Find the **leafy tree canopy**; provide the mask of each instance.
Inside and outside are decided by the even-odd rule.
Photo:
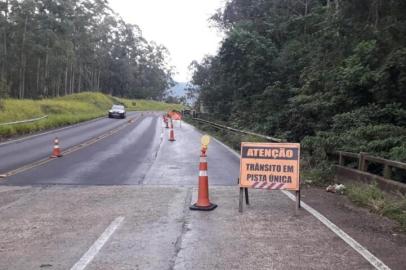
[[[144,39],[138,26],[127,23],[109,8],[107,0],[2,0],[0,6],[0,97],[8,96],[20,98],[37,98],[64,95],[84,91],[100,91],[118,96],[159,99],[163,98],[165,90],[173,83],[172,76],[172,71],[167,62],[168,52],[164,47]]]
[[[327,152],[339,149],[354,151],[365,151],[401,160],[406,161],[406,132],[405,121],[406,97],[406,2],[402,0],[244,0],[230,0],[211,19],[225,34],[225,38],[217,55],[207,57],[200,63],[193,63],[194,75],[192,81],[194,93],[198,95],[198,105],[202,105],[211,115],[234,126],[283,137],[291,141],[301,141],[306,149]]]

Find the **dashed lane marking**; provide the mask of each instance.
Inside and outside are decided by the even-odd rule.
[[[81,258],[71,269],[72,270],[82,270],[86,268],[89,263],[91,263],[109,239],[113,234],[120,226],[122,223],[125,217],[119,216],[110,224],[100,236],[93,244],[89,249]]]

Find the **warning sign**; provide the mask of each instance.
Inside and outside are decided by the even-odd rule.
[[[242,142],[241,147],[240,176],[240,187],[249,188],[270,189],[299,190],[299,170],[300,148],[300,144],[290,143],[254,143]]]
[[[179,112],[173,110],[173,111],[168,112],[168,116],[173,120],[182,120],[182,114]]]

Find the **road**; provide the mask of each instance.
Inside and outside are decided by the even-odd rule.
[[[159,114],[145,114],[132,115],[134,122],[129,124],[125,121],[112,119],[105,119],[78,126],[74,128],[38,137],[13,144],[7,144],[0,147],[2,155],[0,168],[5,172],[41,158],[46,158],[51,154],[53,137],[57,136],[60,140],[62,149],[71,147],[84,142],[113,128],[122,127],[117,133],[73,153],[52,161],[44,165],[7,178],[6,185],[66,184],[75,185],[132,185],[136,184],[177,185],[196,185],[196,170],[199,160],[200,134],[186,124],[178,128],[179,133],[175,131],[176,142],[169,142]],[[211,165],[210,172],[214,176],[211,185],[235,185],[238,175],[238,159],[230,154],[226,149],[215,141],[210,150],[211,154],[208,159]],[[224,171],[223,166],[230,169]]]
[[[91,121],[65,128],[54,130],[43,134],[32,136],[28,136],[19,140],[10,141],[0,144],[0,174],[30,163],[49,156],[51,152],[54,138],[59,136],[63,147],[70,147],[77,145],[102,134],[109,130],[121,126],[125,120],[121,120],[104,118]],[[129,118],[137,117],[141,113],[133,112],[128,113]]]
[[[168,141],[168,130],[164,128],[160,113],[132,113],[133,122],[110,119],[101,119],[16,142],[0,145],[0,172],[14,171],[18,173],[0,180],[0,269],[223,269],[376,269],[373,265],[374,256],[367,258],[307,211],[303,210],[295,216],[294,204],[284,193],[251,191],[252,202],[242,215],[238,213],[238,187],[239,157],[215,139],[209,146],[208,157],[210,192],[211,200],[220,206],[212,212],[189,212],[189,205],[196,201],[200,142],[201,133],[193,127],[185,123],[175,122],[175,142]],[[52,147],[52,140],[56,135],[60,138],[62,148],[69,151],[64,156],[19,172],[18,168],[45,158],[49,155]],[[402,269],[402,261],[392,260],[397,254],[386,254],[385,261],[389,260],[392,269]],[[396,252],[406,252],[406,246],[401,246]],[[116,129],[114,133],[108,133],[112,129]]]

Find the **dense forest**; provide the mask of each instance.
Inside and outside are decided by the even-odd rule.
[[[406,161],[406,1],[401,0],[231,0],[210,19],[226,35],[216,56],[207,56],[203,61],[192,63],[191,67],[194,71],[191,93],[198,96],[198,106],[202,105],[210,115],[233,126],[282,137],[290,141],[302,141],[302,146],[320,161],[330,152],[339,149],[355,152],[364,151],[395,159]]]
[[[0,0],[0,97],[31,98],[51,97],[86,91],[100,91],[114,95],[136,98],[162,98],[164,92],[172,83],[172,72],[166,61],[168,52],[165,48],[144,39],[138,26],[127,23],[110,9],[107,0]]]

